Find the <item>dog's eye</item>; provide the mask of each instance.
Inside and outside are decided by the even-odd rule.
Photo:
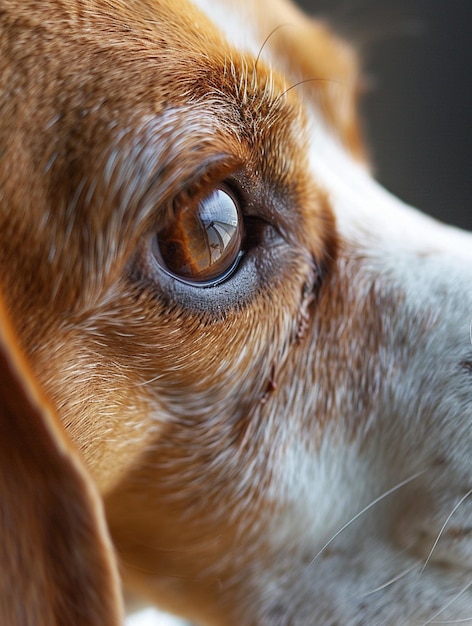
[[[228,190],[219,188],[193,205],[189,204],[178,207],[170,224],[158,233],[154,240],[153,250],[156,260],[165,271],[181,281],[197,286],[213,286],[225,280],[235,269],[241,255],[242,235],[242,218],[237,203]]]

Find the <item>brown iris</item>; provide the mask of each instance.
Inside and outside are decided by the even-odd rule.
[[[157,247],[156,258],[163,268],[177,278],[196,284],[212,285],[226,278],[235,266],[240,255],[242,236],[242,219],[236,202],[228,192],[222,189],[217,189],[194,205],[185,205],[177,210],[170,224],[158,233],[156,240]]]

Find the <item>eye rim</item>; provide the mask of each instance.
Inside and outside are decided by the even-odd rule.
[[[217,184],[214,184],[210,190],[206,189],[203,193],[197,193],[196,197],[189,201],[188,199],[191,194],[187,191],[174,200],[173,205],[172,215],[175,215],[181,205],[192,204],[195,208],[218,191],[225,193],[232,201],[238,217],[238,226],[239,232],[237,236],[239,240],[239,244],[236,242],[239,248],[234,258],[228,267],[223,270],[220,274],[212,278],[205,278],[198,280],[179,275],[168,268],[162,256],[159,245],[159,231],[155,232],[152,238],[151,250],[154,261],[161,272],[182,284],[192,287],[199,288],[211,288],[220,285],[228,280],[236,271],[245,253],[244,243],[245,237],[245,229],[243,205],[241,194],[236,192],[229,181],[223,181]]]

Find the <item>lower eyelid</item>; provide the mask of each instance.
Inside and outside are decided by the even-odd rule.
[[[245,253],[241,250],[237,255],[231,266],[222,274],[216,279],[205,281],[191,281],[175,275],[167,270],[161,265],[158,266],[160,271],[164,272],[166,275],[179,282],[190,287],[197,288],[209,288],[216,287],[227,281],[236,271]]]
[[[245,241],[242,249],[230,270],[217,281],[213,281],[209,284],[202,283],[198,285],[192,282],[177,279],[159,265],[152,251],[152,238],[148,236],[142,239],[142,243],[129,268],[129,279],[148,298],[166,306],[177,309],[183,315],[196,315],[200,318],[210,321],[225,318],[229,311],[239,311],[247,307],[264,292],[272,293],[273,287],[280,284],[280,277],[289,265],[299,254],[274,227],[263,220],[244,217],[245,225],[250,234]]]

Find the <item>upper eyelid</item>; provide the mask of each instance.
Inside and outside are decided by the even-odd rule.
[[[214,127],[212,136],[208,135],[205,142],[193,135],[190,128],[162,129],[159,118],[155,116],[139,124],[131,125],[116,138],[101,170],[105,175],[101,185],[103,198],[102,203],[111,205],[112,214],[109,218],[106,227],[114,237],[120,232],[120,255],[124,262],[131,257],[140,240],[153,234],[164,227],[173,217],[176,205],[190,195],[194,202],[208,194],[219,185],[227,185],[234,195],[242,209],[243,216],[260,218],[272,225],[283,236],[290,232],[291,214],[282,207],[290,203],[290,197],[282,196],[259,177],[247,169],[243,146],[230,135],[223,135]]]
[[[110,148],[103,155],[102,168],[99,164],[93,170],[99,181],[90,181],[96,188],[100,188],[105,201],[109,199],[114,217],[118,216],[122,224],[133,223],[138,227],[143,223],[159,219],[156,211],[165,206],[182,192],[208,179],[210,187],[212,177],[216,182],[241,165],[231,149],[231,140],[218,133],[214,127],[198,134],[185,119],[186,109],[171,115],[174,125],[170,125],[166,115],[150,116],[140,121],[130,121],[126,130],[120,132],[110,143]]]
[[[215,167],[213,163],[203,174],[200,173],[191,179],[191,181],[186,186],[179,190],[173,198],[172,203],[175,207],[186,203],[197,204],[216,189],[222,189],[229,195],[240,205],[243,201],[242,194],[237,188],[237,184],[233,182],[232,175],[234,172],[234,164],[226,162],[222,162]]]

